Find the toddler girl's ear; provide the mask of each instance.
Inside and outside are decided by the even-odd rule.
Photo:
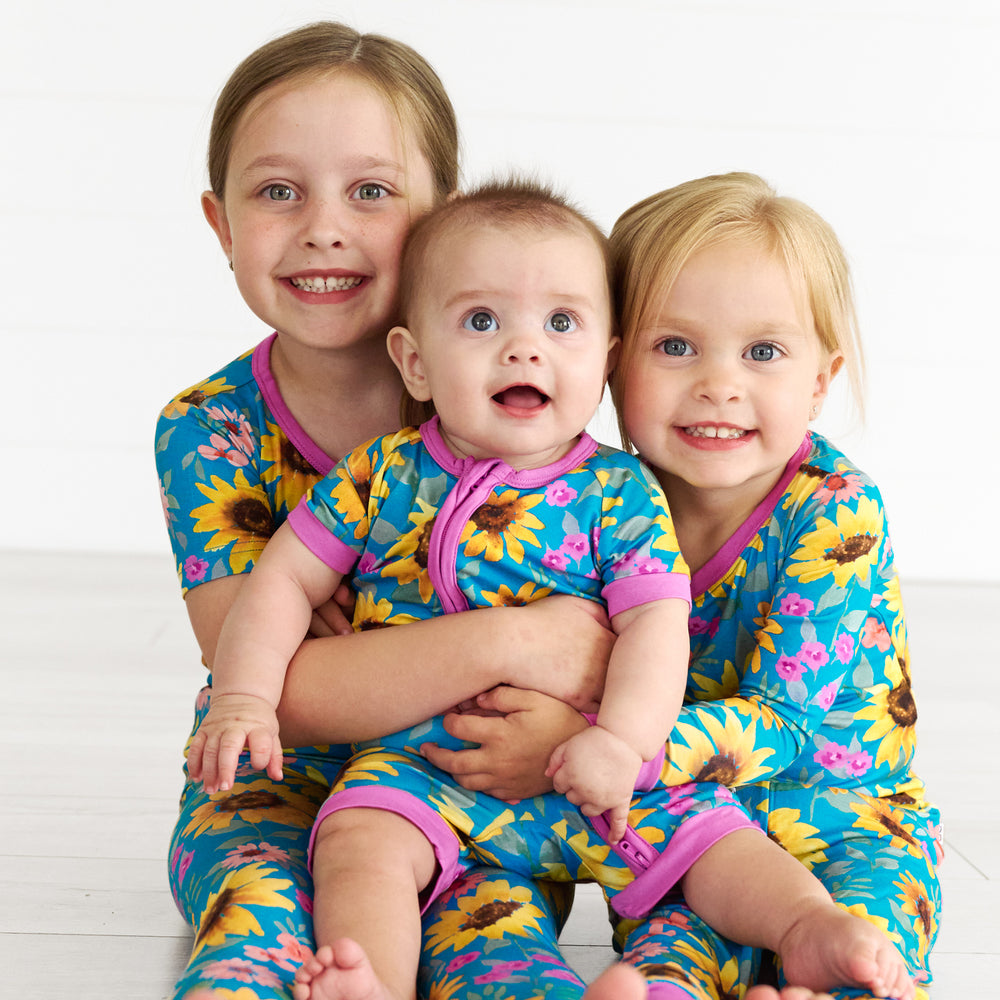
[[[812,407],[810,415],[813,418],[818,415],[822,403],[828,395],[832,382],[844,364],[845,359],[842,351],[836,350],[826,356],[817,375],[815,388],[812,399]]]
[[[201,197],[201,202],[203,213],[210,226],[215,233],[227,257],[232,260],[232,238],[223,203],[212,191],[205,191]]]
[[[409,394],[417,401],[427,401],[432,398],[427,378],[416,341],[410,331],[403,326],[392,327],[387,336],[387,346],[389,354],[399,371]]]

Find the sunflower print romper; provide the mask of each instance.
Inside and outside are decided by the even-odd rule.
[[[926,799],[924,786],[912,770],[916,719],[903,608],[881,496],[872,482],[822,436],[808,435],[773,491],[712,560],[692,576],[693,607],[689,622],[692,648],[686,704],[671,736],[663,779],[670,784],[706,779],[727,784],[777,842],[808,866],[843,908],[878,925],[896,943],[917,980],[930,984],[929,955],[938,931],[941,901],[936,868],[943,853],[939,812]],[[741,997],[756,975],[761,955],[717,936],[678,900],[672,899],[642,923],[620,921],[617,938],[627,958],[655,981],[673,985],[661,995],[717,1000]],[[864,990],[832,990],[837,998],[869,996]]]
[[[311,826],[350,750],[346,746],[286,749],[284,781],[277,784],[243,764],[231,791],[207,797],[199,784],[186,780],[169,852],[169,878],[176,904],[195,934],[192,953],[173,995],[179,999],[199,988],[214,989],[219,1000],[290,1000],[293,974],[313,948],[311,882],[306,859]],[[216,373],[172,399],[157,421],[155,452],[163,508],[183,592],[210,580],[250,571],[268,539],[311,486],[335,465],[308,437],[285,406],[270,370],[272,336]],[[457,881],[427,912],[421,970],[421,995],[436,998],[518,995],[576,1000],[584,985],[559,954],[557,937],[572,897],[558,888],[486,866]],[[211,687],[204,687],[196,700],[194,729],[206,713]]]

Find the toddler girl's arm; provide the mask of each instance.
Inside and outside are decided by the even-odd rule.
[[[245,745],[250,751],[251,765],[280,781],[282,756],[276,709],[280,698],[287,664],[308,630],[314,607],[328,600],[342,578],[340,573],[327,566],[300,541],[290,527],[283,526],[270,540],[249,578],[243,584],[221,631],[213,665],[212,699],[209,711],[192,740],[188,755],[189,774],[211,792],[231,787],[240,753]]]
[[[658,755],[680,711],[686,683],[688,651],[687,628],[688,603],[681,599],[668,599],[647,603],[616,615],[611,623],[619,635],[609,664],[604,695],[595,726],[581,732],[555,750],[547,773],[553,776],[554,787],[589,816],[608,812],[609,840],[614,844],[624,835],[630,803],[642,762]]]

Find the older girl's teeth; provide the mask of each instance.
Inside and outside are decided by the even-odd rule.
[[[691,436],[708,438],[731,439],[741,438],[746,434],[746,430],[728,427],[702,426],[694,426],[685,429],[685,433]]]
[[[301,290],[316,293],[321,293],[347,290],[361,284],[362,278],[358,276],[350,277],[318,277],[294,277],[290,279],[293,286]]]

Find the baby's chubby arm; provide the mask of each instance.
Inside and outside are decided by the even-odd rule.
[[[273,780],[282,779],[282,754],[276,710],[282,691],[286,668],[310,627],[313,609],[331,598],[343,576],[314,555],[286,523],[271,538],[238,595],[223,625],[213,665],[212,695],[209,711],[193,738],[188,751],[188,771],[193,780],[201,780],[208,793],[231,788],[239,756],[245,745],[249,750],[252,767],[266,771]]]
[[[611,623],[618,636],[609,664],[604,695],[595,725],[566,741],[554,750],[547,772],[553,779],[554,787],[589,816],[609,812],[609,842],[616,843],[625,833],[629,806],[642,762],[657,756],[673,727],[681,707],[686,683],[688,656],[688,603],[680,599],[663,599],[640,605],[616,615]]]

